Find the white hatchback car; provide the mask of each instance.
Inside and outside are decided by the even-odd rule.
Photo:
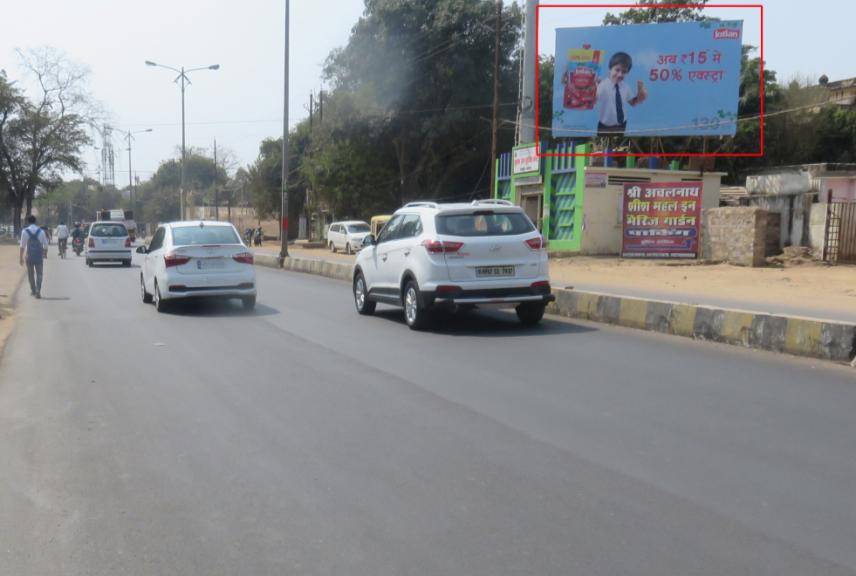
[[[87,265],[91,267],[97,262],[121,262],[123,266],[130,267],[132,260],[131,242],[126,225],[120,222],[104,221],[97,221],[90,225],[85,251],[85,260]]]
[[[159,226],[148,245],[138,248],[137,252],[144,255],[140,278],[142,300],[146,303],[154,302],[158,311],[163,311],[169,302],[193,298],[240,298],[245,309],[250,310],[255,307],[257,292],[253,255],[243,243],[233,225],[227,222],[203,221],[172,222]]]
[[[414,329],[425,326],[430,307],[441,305],[464,308],[483,307],[514,307],[521,322],[525,324],[537,324],[543,316],[547,303],[554,300],[549,282],[547,253],[543,238],[521,208],[503,200],[484,200],[466,204],[438,204],[431,202],[410,203],[395,213],[376,239],[368,235],[353,267],[353,293],[357,311],[365,315],[373,313],[377,302],[403,306],[407,325]]]
[[[362,247],[363,240],[371,231],[369,224],[362,221],[333,222],[328,229],[327,238],[328,246],[334,254],[337,250],[341,250],[349,254],[359,251]]]

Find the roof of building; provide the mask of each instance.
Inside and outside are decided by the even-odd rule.
[[[856,77],[852,78],[829,82],[825,85],[827,89],[831,89],[852,88],[850,87],[856,88]]]

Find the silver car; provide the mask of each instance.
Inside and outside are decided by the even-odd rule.
[[[130,267],[132,260],[131,242],[127,228],[123,223],[110,221],[99,221],[91,224],[85,250],[86,264],[91,267],[97,262],[121,262],[123,266]]]

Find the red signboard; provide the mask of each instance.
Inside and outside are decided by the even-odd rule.
[[[629,183],[624,185],[623,204],[623,229],[622,256],[626,258],[697,258],[699,254],[702,194],[702,182],[678,182],[674,183]]]

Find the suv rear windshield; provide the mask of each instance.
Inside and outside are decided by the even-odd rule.
[[[239,244],[240,241],[234,229],[230,226],[219,226],[186,226],[172,229],[173,244],[177,246],[219,244]]]
[[[480,236],[494,236],[517,235],[532,232],[534,228],[530,221],[521,212],[505,212],[480,211],[472,213],[460,214],[440,215],[436,217],[436,223],[438,234],[469,237]]]
[[[106,223],[104,224],[94,224],[90,233],[91,236],[98,237],[120,237],[129,236],[126,227],[122,224]]]

